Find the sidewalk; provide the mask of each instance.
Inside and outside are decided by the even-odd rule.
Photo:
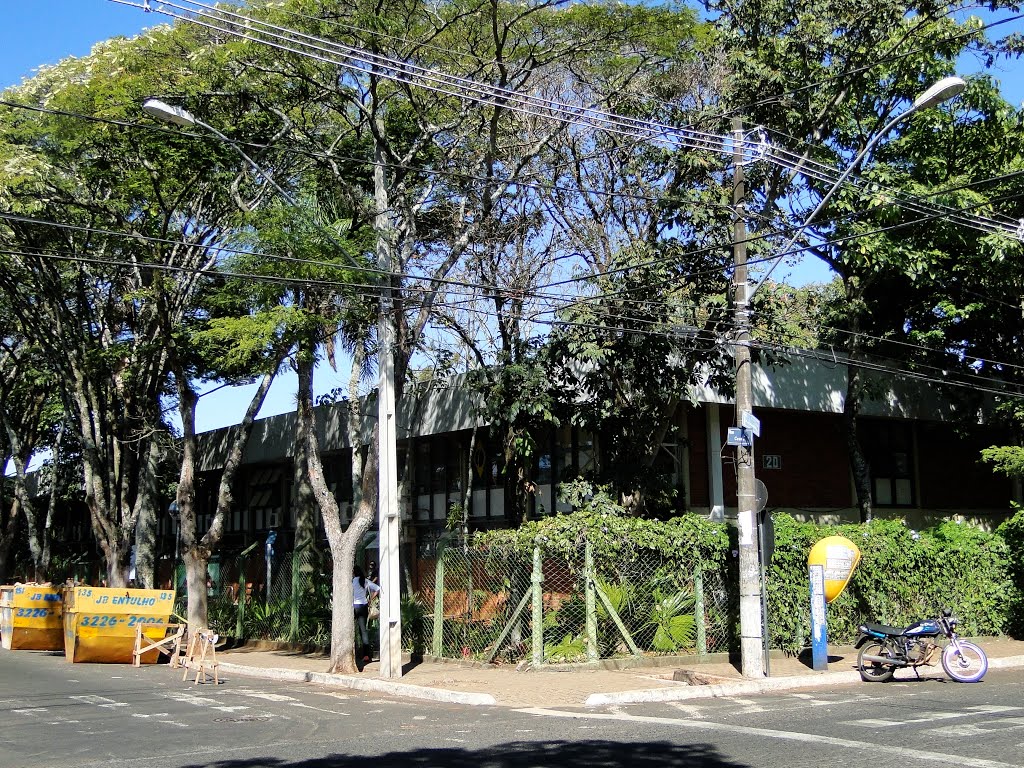
[[[735,665],[723,660],[702,662],[686,657],[642,659],[643,666],[620,668],[633,660],[622,660],[597,668],[552,668],[533,670],[506,665],[488,665],[432,660],[428,659],[413,665],[406,656],[403,677],[395,680],[380,679],[378,662],[369,663],[358,675],[328,674],[329,658],[321,654],[254,646],[217,652],[222,679],[237,675],[317,684],[441,702],[516,707],[574,707],[732,696],[854,683],[861,681],[856,666],[857,651],[850,647],[830,647],[828,671],[814,672],[806,659],[772,655],[769,677],[756,680],[744,679]],[[989,668],[1024,667],[1024,642],[1001,638],[986,638],[978,641],[989,657]],[[920,668],[921,678],[945,676],[941,666]],[[914,678],[914,670],[898,670],[896,680]]]

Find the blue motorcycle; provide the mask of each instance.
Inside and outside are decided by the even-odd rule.
[[[938,656],[947,675],[958,682],[979,682],[987,672],[988,660],[984,650],[975,644],[959,639],[955,630],[958,621],[947,607],[939,618],[918,621],[904,628],[872,623],[861,624],[855,646],[859,650],[858,666],[862,680],[870,682],[885,682],[891,680],[898,668],[912,667],[916,672],[919,666],[934,665]]]

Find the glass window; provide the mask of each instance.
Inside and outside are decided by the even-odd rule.
[[[879,506],[912,506],[916,504],[913,473],[914,462],[912,426],[909,422],[867,420],[859,424],[861,444],[869,464],[873,493],[873,502]]]

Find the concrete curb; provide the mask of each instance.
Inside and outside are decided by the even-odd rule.
[[[497,705],[496,699],[490,694],[454,691],[446,689],[418,686],[384,680],[359,678],[343,675],[278,668],[253,667],[231,663],[220,662],[219,667],[220,671],[251,677],[288,682],[309,682],[323,685],[447,703],[453,703],[482,706]]]
[[[585,707],[592,707],[619,704],[663,702],[748,695],[799,688],[851,683],[860,681],[859,672],[824,673],[740,681],[733,683],[626,691],[615,693],[592,694],[585,701]]]
[[[636,690],[613,693],[591,694],[585,701],[586,708],[618,704],[651,703],[747,695],[802,688],[861,682],[859,671],[845,672],[824,672],[759,680],[748,680],[712,685]],[[989,668],[1007,668],[1024,667],[1024,656],[989,659]]]

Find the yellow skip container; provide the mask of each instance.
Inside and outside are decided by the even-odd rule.
[[[0,643],[5,650],[61,650],[63,646],[62,617],[62,588],[49,585],[18,584],[0,587]]]
[[[174,591],[99,587],[76,587],[67,589],[64,608],[64,649],[67,660],[73,662],[132,663],[137,629],[141,628],[144,637],[154,640],[163,639],[173,609]],[[156,649],[141,656],[141,663],[155,663],[159,654]]]

